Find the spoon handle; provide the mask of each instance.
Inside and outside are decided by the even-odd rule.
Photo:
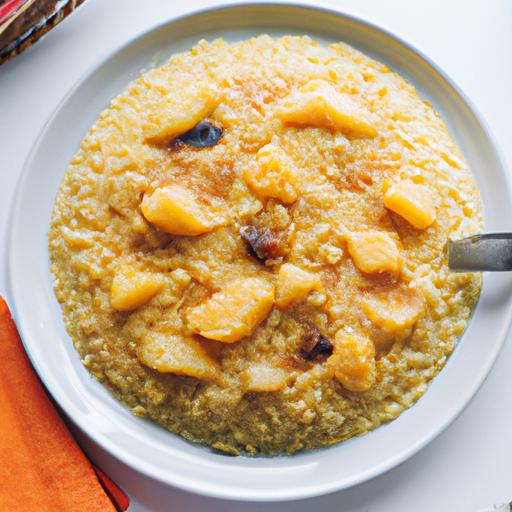
[[[512,270],[512,233],[496,233],[494,234],[487,234],[477,235],[455,241],[448,241],[448,263],[451,270],[458,271],[474,272],[483,271],[508,271]]]

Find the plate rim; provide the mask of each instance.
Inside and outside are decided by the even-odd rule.
[[[241,1],[207,6],[177,16],[173,15],[125,40],[88,68],[79,78],[57,104],[37,135],[25,160],[18,178],[8,216],[9,221],[6,232],[8,248],[5,266],[7,295],[10,299],[12,313],[17,322],[24,348],[35,370],[48,392],[56,401],[74,425],[113,457],[135,470],[167,486],[171,485],[192,493],[211,497],[252,502],[274,502],[310,498],[350,488],[379,476],[402,463],[420,451],[451,424],[473,400],[476,393],[487,378],[502,348],[512,320],[512,301],[509,305],[503,320],[498,342],[486,365],[481,370],[478,378],[465,394],[469,397],[419,440],[386,461],[361,475],[354,477],[347,483],[333,481],[328,484],[318,484],[273,495],[266,495],[256,490],[249,494],[245,491],[241,492],[229,485],[199,488],[186,478],[177,478],[171,482],[153,470],[150,464],[133,455],[127,450],[121,451],[99,431],[92,429],[80,418],[73,417],[62,404],[58,392],[52,390],[25,340],[26,335],[24,324],[19,317],[13,273],[15,255],[12,243],[15,219],[22,204],[22,191],[38,149],[56,117],[76,91],[97,71],[125,50],[144,39],[152,33],[172,24],[209,13],[240,8],[268,7],[299,8],[325,13],[335,17],[339,17],[368,28],[392,39],[421,59],[452,89],[467,108],[484,134],[498,164],[506,185],[508,197],[512,197],[512,177],[507,169],[501,150],[484,117],[462,90],[438,65],[420,50],[385,26],[370,21],[361,16],[352,14],[322,2],[313,4],[303,0],[280,1]]]

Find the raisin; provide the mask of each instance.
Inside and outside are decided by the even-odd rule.
[[[310,359],[316,359],[320,357],[326,356],[330,356],[333,352],[333,345],[330,339],[323,336],[320,336],[317,342],[313,348],[308,354]]]
[[[222,135],[223,130],[220,128],[213,125],[207,121],[203,121],[176,139],[175,142],[179,143],[183,143],[192,147],[198,148],[211,147],[218,143]]]
[[[315,326],[308,325],[305,329],[303,336],[303,341],[300,353],[303,358],[309,361],[317,360],[329,356],[333,353],[333,344],[331,340],[321,334]]]
[[[271,228],[258,228],[253,225],[242,226],[240,230],[240,234],[247,243],[252,255],[262,260],[276,258],[285,255],[285,249],[283,245],[283,241],[278,231]]]

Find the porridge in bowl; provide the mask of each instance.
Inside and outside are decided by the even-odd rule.
[[[342,42],[325,47],[306,37],[271,38],[265,35],[237,43],[202,41],[188,52],[175,55],[163,66],[145,73],[114,99],[86,135],[71,162],[57,195],[48,242],[56,296],[61,304],[67,330],[86,368],[135,414],[152,419],[174,433],[229,454],[286,453],[338,443],[390,421],[416,401],[443,366],[467,324],[480,292],[480,275],[449,272],[445,252],[446,240],[475,234],[482,228],[481,202],[473,178],[441,119],[403,78]]]

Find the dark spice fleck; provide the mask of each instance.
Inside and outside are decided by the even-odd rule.
[[[242,226],[240,230],[240,234],[247,243],[252,255],[262,260],[276,258],[285,255],[285,249],[282,238],[279,233],[279,232],[271,228],[264,228],[260,229],[253,225]]]

